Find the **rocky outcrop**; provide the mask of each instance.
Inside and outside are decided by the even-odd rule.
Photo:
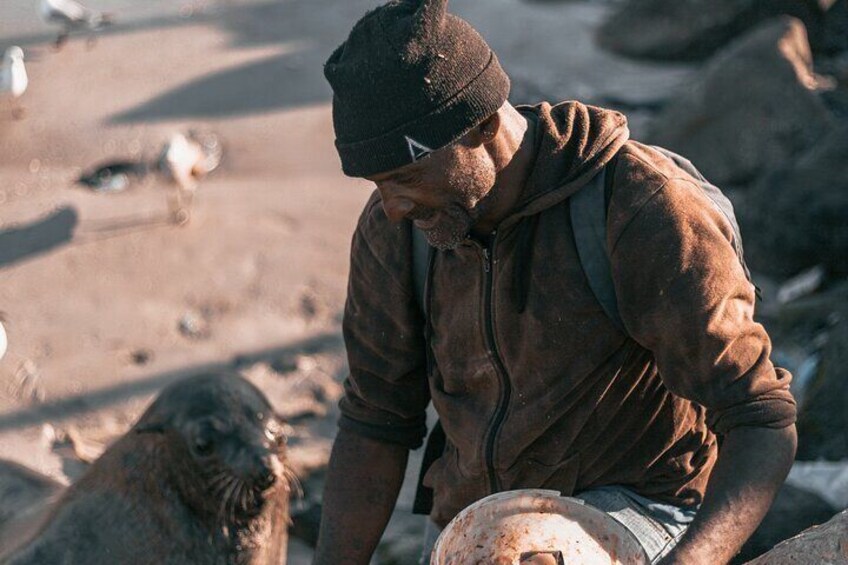
[[[815,265],[823,265],[832,276],[848,275],[848,171],[848,122],[834,129],[796,160],[778,166],[758,183],[744,196],[744,206],[736,207],[745,242],[747,263],[756,271],[777,276],[789,276]]]
[[[794,537],[783,542],[767,553],[748,563],[750,565],[841,565],[848,562],[848,509],[836,516],[824,525],[813,527]]]
[[[817,94],[817,79],[812,70],[812,58],[804,25],[798,19],[783,17],[765,23],[726,48],[710,61],[700,78],[662,111],[653,121],[647,138],[650,142],[673,150],[689,158],[708,179],[722,187],[745,185],[753,181],[770,166],[785,162],[808,148],[831,128],[834,117]]]
[[[732,563],[743,563],[767,552],[780,542],[798,534],[812,526],[827,522],[835,514],[835,509],[815,493],[785,483],[781,488],[774,502],[762,522]]]
[[[848,366],[848,309],[843,307],[840,313],[840,322],[831,330],[818,373],[810,384],[806,395],[806,399],[800,409],[797,424],[799,439],[797,460],[814,460],[823,459],[836,461],[848,459],[848,380],[846,373]]]
[[[692,61],[706,59],[730,41],[767,19],[781,15],[788,15],[800,18],[811,31],[813,47],[816,51],[831,52],[848,48],[848,39],[845,34],[848,8],[848,0],[799,1],[795,0],[631,0],[624,3],[598,30],[596,39],[602,47],[626,56],[662,60]]]

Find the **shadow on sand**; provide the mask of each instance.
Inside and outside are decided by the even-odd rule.
[[[132,382],[119,383],[113,386],[51,402],[44,403],[24,409],[0,415],[0,432],[36,425],[46,421],[59,421],[100,408],[128,400],[134,397],[155,393],[168,384],[200,373],[225,369],[240,369],[259,362],[268,362],[297,353],[315,354],[320,352],[341,350],[343,346],[341,335],[336,332],[327,332],[284,346],[234,356],[231,360],[194,366],[183,369],[162,373]]]
[[[44,253],[65,244],[71,241],[78,222],[78,215],[75,209],[71,207],[62,207],[45,217],[23,226],[0,231],[0,268],[5,267],[36,255]]]
[[[158,96],[140,106],[112,117],[111,123],[146,122],[187,118],[217,118],[264,113],[285,108],[302,106],[329,100],[330,94],[329,87],[324,84],[319,65],[317,74],[313,62],[305,66],[297,59],[301,53],[270,57],[258,62],[211,74]],[[305,59],[314,59],[313,55],[306,52]]]
[[[331,0],[287,0],[253,5],[223,12],[209,23],[220,27],[232,35],[232,45],[241,48],[272,45],[291,46],[289,52],[234,68],[219,71],[189,82],[111,118],[112,123],[144,122],[185,118],[211,118],[263,113],[293,107],[329,102],[333,93],[323,77],[323,63],[339,43],[344,40],[352,25],[372,3],[361,1],[343,3]]]
[[[275,55],[267,59],[214,73],[189,82],[126,111],[111,117],[110,123],[128,123],[186,118],[230,117],[327,102],[331,99],[331,91],[323,77],[323,64],[334,48],[344,40],[354,22],[370,8],[380,4],[381,0],[278,0],[259,3],[230,3],[223,0],[206,12],[187,17],[175,14],[125,21],[116,12],[114,24],[100,31],[93,37],[104,38],[115,35],[202,25],[219,28],[230,35],[230,44],[235,48],[281,45],[303,45],[303,50]],[[57,34],[51,30],[40,33],[3,38],[0,47],[13,44],[33,48],[54,42]],[[84,41],[86,36],[73,35],[70,41]],[[41,57],[51,56],[46,51]]]

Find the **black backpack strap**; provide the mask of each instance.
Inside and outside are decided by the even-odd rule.
[[[443,453],[445,446],[446,438],[441,423],[437,421],[427,438],[418,478],[412,512],[416,514],[429,514],[432,508],[434,491],[423,484],[423,479],[431,466]],[[433,248],[429,245],[423,232],[412,225],[411,229],[412,237],[412,265],[413,283],[416,301],[426,321],[427,312],[426,299],[427,281],[431,264]],[[431,355],[428,350],[427,355]]]
[[[412,241],[412,263],[414,288],[416,300],[422,312],[426,314],[425,307],[425,299],[426,285],[430,263],[430,259],[431,246],[429,245],[423,232],[411,225]]]
[[[433,428],[428,435],[420,469],[412,511],[413,514],[421,514],[425,515],[429,514],[432,509],[434,492],[432,488],[425,486],[423,482],[425,476],[432,464],[441,457],[445,449],[446,441],[446,436],[442,427],[440,420],[437,420]]]
[[[608,252],[606,245],[606,221],[613,174],[617,158],[613,159],[585,186],[569,198],[570,213],[575,241],[580,261],[589,283],[590,287],[607,315],[622,332],[626,331],[618,309]],[[740,231],[735,216],[732,204],[719,188],[709,182],[688,159],[664,148],[654,146],[652,147],[670,159],[680,168],[695,178],[702,191],[726,217],[734,232],[733,245],[740,263],[748,280],[753,284],[752,278],[744,258]],[[754,285],[757,295],[760,296],[759,288]]]
[[[627,333],[619,313],[606,242],[608,186],[606,168],[612,165],[607,165],[586,185],[569,198],[570,214],[574,236],[579,258],[591,289],[606,314],[620,331]]]

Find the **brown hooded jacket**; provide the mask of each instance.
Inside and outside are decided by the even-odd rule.
[[[717,453],[716,436],[738,426],[786,427],[795,421],[795,403],[789,392],[790,374],[769,362],[770,341],[762,326],[753,321],[754,293],[732,246],[733,231],[723,215],[688,176],[659,152],[628,139],[626,121],[622,114],[573,102],[519,108],[537,121],[536,158],[518,206],[500,225],[488,245],[470,238],[455,250],[436,252],[426,287],[426,322],[416,302],[411,264],[411,223],[389,224],[376,191],[365,208],[353,238],[344,330],[350,369],[341,405],[341,427],[381,440],[416,448],[425,436],[425,407],[432,400],[447,436],[446,450],[428,471],[424,483],[435,490],[432,518],[442,527],[465,506],[495,491],[523,488],[553,488],[567,495],[592,487],[612,484],[625,485],[643,495],[679,505],[700,504]],[[567,198],[592,178],[617,152],[607,222],[607,238],[619,308],[628,335],[621,333],[602,310],[588,284],[576,252]]]

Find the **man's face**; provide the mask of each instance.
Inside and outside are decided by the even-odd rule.
[[[430,245],[439,249],[454,249],[465,240],[474,224],[485,212],[486,205],[480,202],[491,190],[495,182],[497,170],[490,156],[483,146],[467,147],[460,141],[440,149],[419,161],[394,170],[369,177],[376,185],[381,194],[384,210],[391,221],[398,222],[405,218],[412,220],[415,226],[424,233]]]

